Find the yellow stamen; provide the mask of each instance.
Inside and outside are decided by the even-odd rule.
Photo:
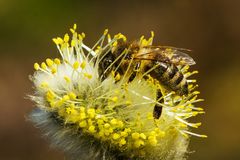
[[[34,68],[35,70],[39,70],[40,67],[38,63],[34,63]]]

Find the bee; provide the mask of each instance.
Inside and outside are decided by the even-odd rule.
[[[140,73],[146,76],[142,77],[145,78],[149,75],[160,83],[166,89],[171,91],[175,91],[176,94],[181,96],[188,95],[188,83],[184,75],[179,68],[188,65],[194,65],[195,61],[187,54],[184,52],[189,52],[190,50],[185,49],[166,46],[156,46],[150,45],[146,46],[142,46],[139,41],[133,41],[132,43],[124,42],[118,42],[118,44],[115,48],[110,50],[104,56],[99,63],[99,73],[102,79],[104,79],[113,71],[121,75],[127,75],[128,82],[130,82]],[[161,115],[162,109],[160,105],[156,104],[153,111],[153,116],[155,119],[159,119]],[[162,91],[158,90],[157,93],[157,99],[161,99],[162,95]]]

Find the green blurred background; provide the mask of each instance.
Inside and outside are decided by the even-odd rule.
[[[26,115],[33,109],[34,104],[25,98],[27,94],[32,93],[32,85],[28,78],[33,72],[33,63],[42,61],[49,57],[54,57],[58,56],[57,50],[51,39],[56,36],[62,36],[74,23],[78,23],[78,31],[87,33],[86,43],[92,45],[102,33],[105,28],[109,28],[111,34],[121,32],[131,39],[139,38],[143,34],[149,36],[151,30],[155,31],[155,36],[154,44],[169,45],[193,49],[191,56],[198,62],[193,68],[198,69],[200,73],[196,77],[200,86],[201,96],[206,101],[197,105],[205,107],[206,114],[196,117],[193,121],[202,121],[203,125],[196,132],[209,135],[208,139],[192,138],[190,148],[194,153],[190,154],[189,160],[200,160],[204,159],[217,160],[228,159],[235,160],[240,159],[240,84],[240,56],[239,52],[240,46],[240,0],[201,0],[197,1],[185,0],[151,1],[105,1],[87,1],[67,0],[63,1],[49,0],[34,1],[20,0],[0,0],[0,105],[0,160],[65,160],[63,153],[50,148],[48,142],[41,138],[40,131],[33,127],[31,123],[26,121]]]

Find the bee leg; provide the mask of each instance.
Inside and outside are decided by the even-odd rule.
[[[141,62],[140,61],[138,62],[137,63],[134,68],[133,71],[133,72],[129,78],[129,82],[130,82],[136,77],[137,73],[138,72],[140,68]]]
[[[162,111],[162,106],[161,106],[158,104],[157,103],[154,107],[153,114],[154,119],[159,119],[161,115]],[[162,90],[158,89],[157,94],[157,100],[160,99],[159,102],[159,103],[163,103],[164,101],[162,97],[161,99],[162,95],[161,91]]]

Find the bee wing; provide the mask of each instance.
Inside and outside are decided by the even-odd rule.
[[[148,46],[144,46],[144,48],[160,49],[164,50],[169,49],[177,50],[187,52],[191,52],[192,50],[184,48],[181,48],[169,46],[154,46],[150,45]]]
[[[192,57],[191,57],[186,53],[184,52],[191,52],[191,50],[182,48],[179,48],[167,46],[146,46],[146,48],[151,48],[155,50],[155,52],[159,52],[157,53],[162,55],[156,57],[168,57],[169,61],[177,65],[194,65],[195,63],[195,62]]]
[[[169,57],[166,56],[163,52],[164,51],[158,50],[151,50],[151,51],[141,54],[136,54],[134,57],[134,59],[145,60],[155,61],[159,61],[167,63],[170,63],[171,62],[169,58]]]
[[[192,65],[196,64],[192,57],[191,57],[187,54],[183,52],[176,50],[174,50],[171,56],[171,58],[170,58],[173,63],[179,65]]]
[[[196,64],[192,57],[191,57],[187,54],[183,52],[177,50],[173,51],[173,52],[170,59],[171,59],[172,62],[179,65],[192,65]]]

